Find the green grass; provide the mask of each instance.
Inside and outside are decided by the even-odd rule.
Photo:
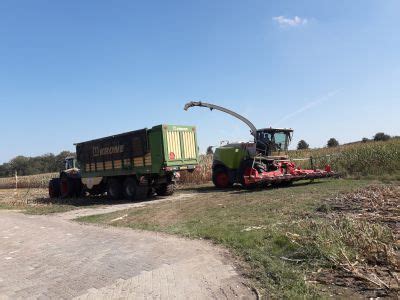
[[[10,205],[6,203],[0,203],[0,209],[14,210],[18,210],[22,208],[18,206],[16,206]]]
[[[52,205],[32,205],[34,206],[26,205],[12,205],[1,203],[0,204],[0,209],[13,210],[17,210],[27,214],[36,215],[41,215],[66,212],[72,210],[79,208],[71,205],[61,205],[63,204],[57,205],[58,204]]]
[[[77,207],[70,205],[59,205],[55,204],[57,205],[51,205],[33,206],[29,206],[24,209],[23,212],[27,214],[36,215],[43,215],[57,213],[61,213],[77,209]]]
[[[287,188],[247,191],[238,188],[226,191],[219,191],[208,185],[181,191],[187,193],[196,192],[195,196],[186,200],[160,203],[142,208],[132,209],[101,215],[79,218],[78,221],[97,223],[170,233],[192,238],[209,239],[227,247],[244,262],[242,266],[249,277],[262,289],[274,297],[313,297],[322,294],[319,289],[305,281],[305,274],[319,266],[329,266],[329,261],[325,258],[341,250],[314,241],[333,239],[336,230],[329,221],[317,216],[315,211],[321,204],[321,200],[334,196],[341,192],[350,191],[366,186],[371,181],[363,180],[346,180],[340,179],[317,182],[308,185],[300,184]],[[314,236],[310,243],[300,243],[293,238],[301,235],[303,231],[309,236]],[[290,262],[284,258],[301,259],[301,263]],[[305,226],[304,220],[316,222],[313,227],[309,221]],[[354,231],[358,228],[355,224]]]

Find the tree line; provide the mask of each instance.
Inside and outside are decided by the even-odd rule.
[[[75,153],[68,151],[63,151],[56,155],[52,153],[46,154],[39,156],[34,157],[18,156],[12,159],[8,162],[4,163],[0,165],[0,177],[4,177],[13,176],[16,171],[19,176],[39,174],[44,173],[57,172],[63,169],[64,163],[64,159],[68,156],[74,156]]]
[[[392,138],[392,137],[389,135],[382,132],[377,132],[372,139],[365,138],[367,137],[362,138],[361,142],[366,143],[364,142],[373,141],[386,141]],[[338,140],[334,138],[330,138],[327,142],[326,146],[329,148],[331,147],[335,147],[339,146],[339,144]],[[309,149],[309,144],[304,140],[300,140],[297,145],[297,148],[298,150]],[[398,137],[393,137],[393,138],[397,138]]]

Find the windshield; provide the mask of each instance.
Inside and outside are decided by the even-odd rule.
[[[276,145],[277,150],[286,150],[286,134],[284,133],[275,133],[274,136],[274,141]]]
[[[71,169],[75,167],[74,164],[74,160],[73,158],[69,158],[65,160],[65,168],[66,170]]]
[[[286,151],[288,147],[288,143],[289,141],[288,136],[286,132],[274,132],[258,131],[257,134],[257,139],[259,144],[258,148],[263,148],[263,146],[268,148],[269,150],[270,151],[275,152]]]

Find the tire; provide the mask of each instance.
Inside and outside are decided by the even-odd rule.
[[[138,185],[136,179],[132,177],[129,177],[125,179],[123,185],[123,195],[125,199],[131,200],[135,200],[137,191],[137,187]]]
[[[66,175],[62,175],[60,181],[60,194],[61,198],[67,198],[71,197],[75,195],[75,188],[74,179],[70,178]]]
[[[107,194],[110,198],[114,200],[118,200],[122,198],[123,192],[123,188],[121,183],[118,179],[114,178],[110,178],[107,185]]]
[[[163,184],[156,188],[156,191],[157,195],[162,196],[169,196],[173,194],[175,190],[176,185],[173,183],[166,183],[168,184]]]
[[[213,170],[212,177],[213,184],[218,188],[223,189],[228,188],[233,186],[233,184],[231,180],[227,169],[222,167],[218,167]]]
[[[82,182],[80,178],[75,178],[74,180],[73,178],[74,188],[74,195],[75,197],[79,197],[84,196],[84,191]]]
[[[137,182],[136,178],[132,177],[129,177],[125,179],[123,186],[123,194],[125,199],[132,200],[142,200],[147,198],[149,193],[149,187],[147,186],[140,186]]]
[[[147,186],[138,186],[137,188],[135,200],[144,200],[149,197],[149,187]]]
[[[55,198],[60,197],[60,178],[54,178],[49,181],[48,192],[49,190],[49,197],[51,198]]]

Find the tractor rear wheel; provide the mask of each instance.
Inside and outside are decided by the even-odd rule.
[[[175,190],[176,185],[173,183],[164,183],[166,184],[162,184],[156,188],[156,191],[157,195],[162,196],[169,196],[173,194]]]
[[[113,200],[117,200],[122,198],[122,194],[123,190],[121,182],[118,179],[114,178],[110,178],[107,185],[107,195],[113,199]]]
[[[74,196],[79,197],[83,196],[84,194],[84,190],[82,182],[80,178],[75,178],[73,179],[74,189]]]
[[[60,181],[60,194],[61,198],[67,198],[71,197],[75,195],[75,186],[74,179],[70,178],[66,175],[65,174],[61,176]]]
[[[56,198],[60,196],[60,178],[54,178],[49,181],[48,192],[49,190],[49,197],[52,198]]]
[[[227,169],[226,168],[218,167],[213,172],[212,176],[212,180],[213,182],[216,187],[222,189],[232,187],[233,184],[231,180]]]

